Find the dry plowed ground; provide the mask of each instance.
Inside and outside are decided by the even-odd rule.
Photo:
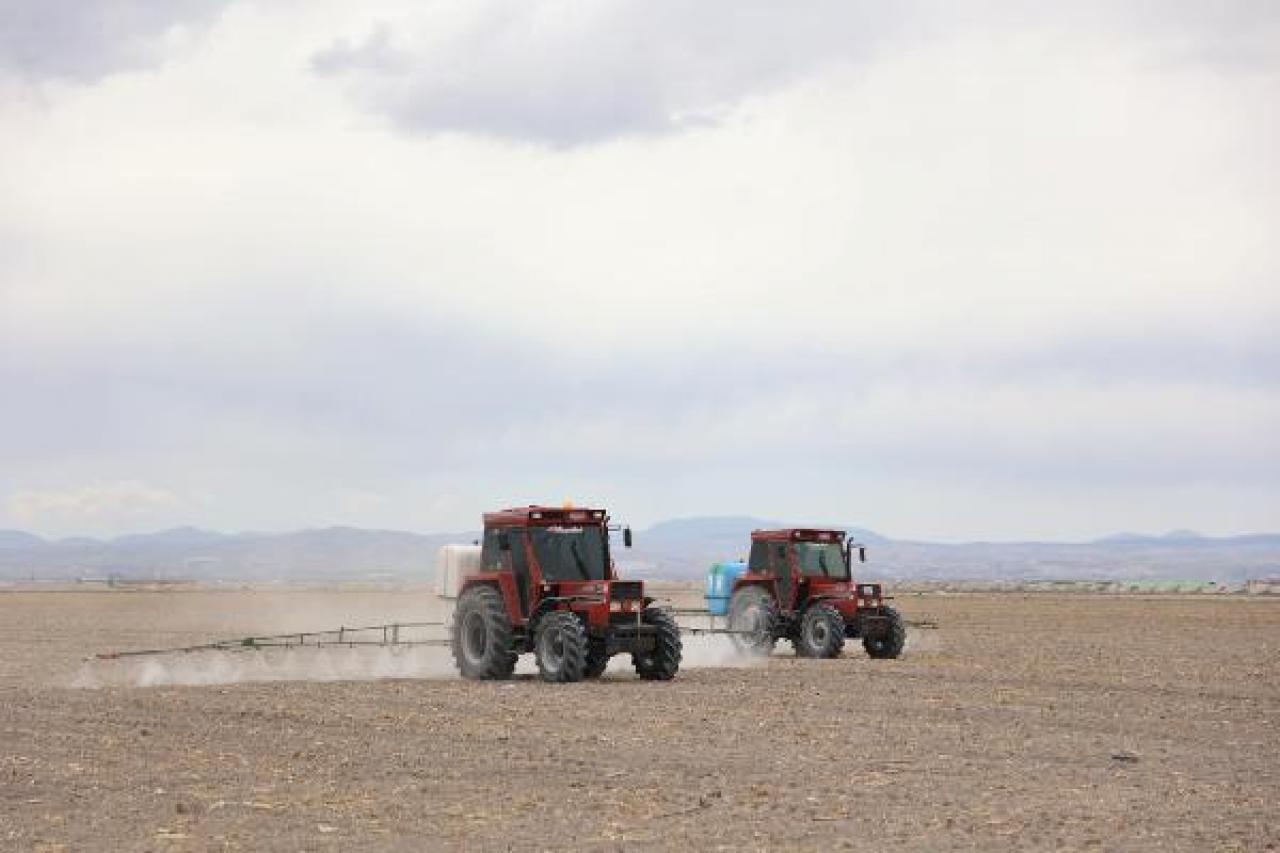
[[[642,683],[620,667],[598,683],[557,686],[522,677],[508,683],[470,683],[448,677],[438,652],[408,667],[438,677],[173,685],[170,672],[81,668],[80,657],[104,649],[169,645],[230,635],[422,617],[425,592],[376,592],[0,593],[0,849],[486,849],[587,848],[959,850],[964,849],[1264,850],[1280,848],[1280,600],[1023,595],[906,597],[898,601],[909,617],[936,620],[939,630],[913,632],[908,653],[898,661],[870,661],[853,642],[839,661],[796,661],[785,642],[765,667],[689,667],[671,684]],[[186,662],[178,680],[224,681],[246,670],[234,665]],[[317,671],[331,678],[361,674],[358,666],[330,661]],[[696,659],[714,661],[707,647],[690,645]]]

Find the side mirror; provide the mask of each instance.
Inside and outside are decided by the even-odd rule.
[[[511,544],[509,534],[505,531],[500,531],[498,534],[498,543],[500,551],[511,551]]]
[[[631,548],[633,544],[632,529],[628,526],[623,528],[623,537],[624,547]]]
[[[866,550],[865,546],[860,546],[858,550],[859,550],[859,561],[865,564],[866,560]]]

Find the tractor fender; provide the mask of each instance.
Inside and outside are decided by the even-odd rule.
[[[766,590],[770,595],[776,599],[774,591],[775,582],[773,578],[751,577],[740,577],[734,581],[731,593],[735,593],[742,589],[750,587],[760,587]]]
[[[520,615],[513,578],[509,573],[491,572],[474,574],[467,577],[458,591],[459,599],[472,589],[480,587],[488,587],[494,589],[502,599],[508,616],[518,633],[524,622]]]
[[[598,596],[575,595],[577,596],[552,596],[542,598],[529,616],[528,623],[532,629],[539,620],[549,612],[562,609],[561,605],[567,605],[578,601],[598,603],[603,600]]]
[[[844,602],[857,601],[851,596],[835,594],[820,594],[809,597],[797,613],[795,622],[798,626],[803,620],[808,611],[820,604],[825,604],[832,607],[840,617],[844,626],[845,636],[851,636],[850,631],[858,631],[857,624],[858,618],[856,608],[851,608],[851,612],[847,613],[841,608],[840,603]]]
[[[774,603],[775,609],[779,609],[779,615],[781,615],[779,597],[777,593],[777,584],[775,579],[770,577],[750,577],[745,579],[740,578],[735,581],[730,596],[730,601],[739,591],[753,587],[762,589]]]
[[[501,587],[496,578],[478,578],[473,576],[464,579],[458,590],[458,598],[470,590],[477,587],[488,587],[496,589],[501,593]]]

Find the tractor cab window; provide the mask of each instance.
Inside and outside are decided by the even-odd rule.
[[[484,533],[481,555],[481,565],[485,571],[503,571],[508,565],[503,554],[509,554],[510,559],[509,566],[515,580],[522,614],[528,611],[530,578],[525,542],[525,532],[517,528],[487,528]],[[503,548],[504,536],[507,548]]]
[[[826,577],[843,580],[848,579],[848,571],[841,546],[836,543],[796,542],[797,561],[801,574],[808,576]]]
[[[553,581],[562,580],[605,580],[608,575],[608,559],[607,548],[602,528],[597,526],[565,527],[530,527],[528,533],[544,579]]]
[[[484,531],[481,561],[482,567],[486,570],[499,570],[501,566],[501,551],[499,541],[499,530],[495,528],[489,528]]]
[[[748,566],[750,571],[768,575],[780,575],[788,573],[789,566],[788,559],[788,545],[784,542],[770,542],[761,541],[753,543],[750,553]]]

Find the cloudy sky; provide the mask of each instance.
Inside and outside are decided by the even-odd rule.
[[[1270,2],[631,2],[312,2],[308,0],[6,0],[0,6],[0,524],[50,535],[115,534],[189,523],[231,531],[343,524],[429,531],[474,528],[482,510],[531,501],[599,502],[639,526],[679,514],[738,514],[857,523],[893,536],[956,539],[1068,538],[1184,527],[1220,534],[1280,529],[1280,6]]]

